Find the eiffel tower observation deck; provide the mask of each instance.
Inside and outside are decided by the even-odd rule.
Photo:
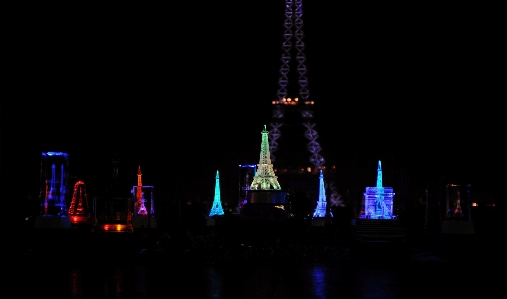
[[[274,170],[283,189],[297,189],[305,191],[317,201],[319,194],[319,176],[321,169],[327,179],[333,180],[335,170],[333,166],[327,166],[319,140],[314,114],[314,100],[310,97],[308,76],[307,71],[303,27],[303,0],[286,0],[281,62],[276,97],[272,102],[272,116],[269,125],[269,135],[271,160],[274,165]],[[330,194],[331,198],[338,197],[336,190],[331,190]],[[335,184],[327,184],[332,188]]]

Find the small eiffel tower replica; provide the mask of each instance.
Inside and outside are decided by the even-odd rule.
[[[286,209],[286,191],[282,190],[278,181],[271,163],[268,136],[269,133],[264,124],[264,130],[261,132],[262,136],[260,159],[248,193],[247,202],[244,207],[244,213],[245,219],[252,220],[276,220],[286,220],[288,216]]]
[[[325,192],[325,188],[323,179],[323,175],[322,170],[320,170],[319,181],[320,186],[319,189],[319,198],[316,209],[315,210],[313,216],[313,218],[322,218],[326,217],[327,209],[327,200]],[[329,211],[329,216],[333,217],[332,213],[333,212]]]
[[[215,194],[213,203],[209,216],[210,217],[217,215],[224,215],[224,213],[221,202],[220,195],[219,175],[219,173],[217,169],[216,177]]]
[[[269,133],[266,129],[266,125],[264,125],[264,130],[261,132],[262,136],[260,158],[257,171],[254,177],[250,187],[251,190],[280,190],[281,188],[273,169],[273,164],[271,164],[268,136]]]
[[[459,218],[463,217],[463,212],[461,206],[460,192],[458,189],[457,194],[456,207],[453,215],[455,218]]]
[[[461,205],[461,195],[460,188],[463,186],[456,184],[447,184],[446,189],[446,219],[442,223],[442,233],[444,238],[443,241],[448,242],[448,236],[457,236],[457,235],[465,237],[465,235],[475,235],[475,229],[473,221],[468,217],[466,217]],[[451,213],[451,204],[450,202],[451,192],[456,194],[456,198],[455,207],[453,213]],[[451,250],[449,250],[449,253],[443,253],[446,254],[452,254]],[[467,185],[467,191],[469,192],[468,188],[471,186]],[[468,205],[470,200],[470,196],[468,199]],[[470,206],[467,207],[470,209]],[[458,249],[462,250],[463,248]]]

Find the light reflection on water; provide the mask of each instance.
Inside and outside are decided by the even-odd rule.
[[[82,275],[81,270],[77,269],[73,269],[71,272],[70,277],[70,290],[71,298],[76,299],[82,299],[85,297],[83,296],[84,290],[81,283]]]
[[[90,298],[124,299],[167,298],[175,294],[186,294],[186,297],[218,299],[233,298],[352,298],[396,298],[401,294],[396,290],[401,287],[399,274],[394,271],[356,271],[344,270],[335,265],[273,266],[252,266],[244,268],[239,265],[226,267],[208,266],[175,267],[142,265],[133,267],[126,266],[69,268],[53,275],[45,275],[38,280],[39,287],[32,294],[56,299],[63,298],[79,299]]]
[[[321,267],[315,267],[313,268],[312,268],[310,274],[311,272],[312,289],[313,297],[311,298],[328,298],[326,292],[327,287],[326,289],[327,284],[326,279],[326,274],[327,274],[325,269]]]
[[[402,281],[402,277],[400,276],[400,272],[392,269],[360,269],[362,270],[355,271],[353,275],[354,281],[354,293],[357,298],[369,299],[394,298],[401,298],[403,288]]]
[[[207,298],[220,299],[218,298],[223,298],[223,283],[222,276],[220,275],[215,267],[210,267],[205,269],[205,273],[207,289],[207,294],[210,296]]]

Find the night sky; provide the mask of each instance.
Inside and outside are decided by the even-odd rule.
[[[2,33],[10,57],[1,56],[15,66],[3,83],[13,93],[2,97],[2,146],[12,145],[2,152],[2,178],[10,168],[18,189],[36,193],[38,189],[38,171],[41,151],[69,152],[71,173],[86,183],[90,196],[101,196],[112,178],[112,158],[120,158],[120,179],[129,187],[137,183],[137,166],[141,165],[144,185],[153,185],[169,196],[180,194],[212,200],[217,169],[220,173],[224,200],[237,196],[238,164],[258,163],[263,125],[270,123],[271,101],[277,97],[284,15],[284,0],[175,1],[54,1],[24,2],[8,12],[3,9]],[[303,17],[310,98],[314,100],[317,128],[327,160],[336,164],[341,175],[362,188],[375,185],[377,160],[383,160],[385,185],[394,185],[401,172],[420,187],[433,182],[471,184],[484,194],[500,189],[505,137],[505,53],[504,38],[505,18],[487,1],[480,5],[469,1],[304,1]]]

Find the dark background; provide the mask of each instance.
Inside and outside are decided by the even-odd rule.
[[[284,15],[284,0],[176,1],[57,1],[19,2],[2,11],[2,54],[3,72],[1,111],[2,177],[14,186],[18,197],[23,198],[27,192],[37,196],[41,151],[69,152],[71,175],[86,182],[89,196],[102,196],[112,177],[112,158],[120,158],[119,178],[127,188],[137,184],[137,166],[141,165],[144,185],[154,185],[162,197],[184,196],[189,199],[213,200],[216,170],[220,170],[222,198],[225,202],[236,199],[238,192],[238,164],[258,163],[262,126],[270,122],[271,102],[277,97]],[[316,122],[326,159],[335,165],[343,181],[336,182],[341,190],[375,185],[377,161],[382,160],[385,186],[396,186],[400,176],[406,176],[418,193],[426,186],[452,183],[472,185],[476,195],[499,203],[500,188],[504,182],[503,144],[506,136],[504,110],[505,54],[504,37],[505,19],[493,1],[315,1],[304,1],[303,17],[310,96],[315,102]]]

